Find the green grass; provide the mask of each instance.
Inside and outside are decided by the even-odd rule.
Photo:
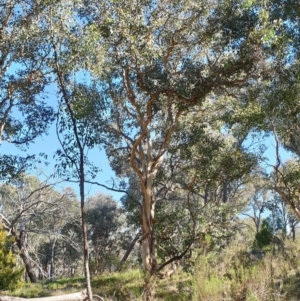
[[[291,253],[289,257],[278,254],[275,258],[272,254],[267,254],[264,259],[259,261],[248,259],[237,249],[232,249],[230,254],[223,253],[219,256],[218,261],[202,256],[197,260],[194,269],[193,277],[179,269],[172,278],[158,279],[154,282],[156,301],[183,301],[187,300],[196,301],[219,301],[223,298],[232,298],[232,301],[243,300],[250,301],[271,300],[276,293],[276,301],[283,301],[300,300],[299,288],[300,284],[300,273],[298,269],[300,260]],[[136,301],[141,300],[144,280],[144,274],[139,268],[118,273],[105,273],[92,279],[93,293],[104,297],[105,301]],[[80,291],[85,288],[85,281],[83,277],[65,278],[49,281],[42,281],[36,284],[23,283],[22,287],[13,291],[3,292],[8,295],[30,298],[66,294]],[[283,289],[277,290],[275,279],[282,279]]]
[[[126,300],[127,297],[136,298],[141,295],[142,291],[143,283],[143,273],[139,270],[130,270],[132,271],[127,271],[120,273],[111,273],[102,275],[92,280],[92,285],[94,293],[103,296],[114,296],[118,300]]]
[[[137,269],[118,273],[107,273],[93,278],[92,283],[93,293],[104,297],[106,301],[131,300],[129,301],[140,300],[143,288],[143,272]],[[54,280],[49,280],[41,281],[36,284],[24,283],[22,287],[13,291],[8,291],[4,293],[7,295],[17,296],[27,298],[31,298],[49,296],[72,293],[77,292],[85,288],[85,281],[83,277],[77,277],[75,278],[65,278]],[[179,273],[170,278],[159,280],[157,279],[155,284],[156,292],[156,300],[179,301],[189,300],[191,295],[190,280],[186,273]]]

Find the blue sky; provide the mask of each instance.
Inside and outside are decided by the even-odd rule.
[[[21,149],[10,143],[3,141],[1,145],[1,153],[6,154],[19,155],[44,153],[48,155],[48,161],[50,165],[46,166],[42,164],[37,168],[43,170],[46,176],[50,176],[54,171],[54,167],[56,163],[55,159],[53,158],[54,154],[60,147],[59,141],[58,141],[56,133],[56,127],[53,123],[48,134],[37,138],[34,142],[30,143],[29,147],[25,150]],[[102,170],[94,180],[100,183],[105,185],[110,186],[109,181],[116,176],[109,165],[108,159],[106,157],[104,150],[100,150],[98,147],[94,149],[89,151],[88,155],[91,161],[101,168]],[[118,201],[123,195],[123,193],[119,193],[101,188],[95,185],[86,184],[86,194],[95,194],[98,192],[103,192],[101,193],[112,195],[114,199]],[[57,186],[58,190],[59,190],[65,187],[72,187],[76,192],[79,196],[79,189],[77,183],[66,182]]]

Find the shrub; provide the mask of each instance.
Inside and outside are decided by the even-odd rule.
[[[273,230],[271,226],[268,221],[269,220],[264,220],[263,222],[260,230],[255,236],[254,248],[259,247],[257,248],[262,249],[269,246],[272,242],[273,234]]]
[[[11,250],[12,243],[13,243],[11,239],[7,236],[1,225],[0,226],[0,290],[12,289],[17,287],[17,286],[20,281],[21,276],[23,273],[23,269],[18,269],[16,263],[16,259],[14,255]]]

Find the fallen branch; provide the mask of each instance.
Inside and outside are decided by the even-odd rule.
[[[24,298],[9,296],[1,296],[0,294],[0,301],[86,301],[88,298],[87,292],[88,291],[84,290],[83,291],[75,293],[62,295],[56,296],[45,297],[37,298]],[[101,297],[97,295],[93,295],[93,300],[96,301],[103,301],[105,300]]]
[[[120,271],[122,267],[122,266],[129,256],[135,245],[139,238],[140,238],[141,234],[140,231],[135,237],[131,243],[130,244],[126,252],[120,262],[117,268],[117,271]]]

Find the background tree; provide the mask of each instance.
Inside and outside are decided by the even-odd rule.
[[[247,217],[248,217],[253,221],[256,234],[260,231],[263,220],[270,201],[271,193],[269,189],[269,182],[266,178],[261,175],[256,175],[256,177],[254,173],[252,183],[250,182],[247,188],[249,192],[248,201],[246,206],[246,210],[242,214]]]
[[[71,207],[76,207],[75,202],[70,201],[68,194],[61,194],[54,190],[51,185],[46,182],[40,182],[36,177],[23,175],[10,184],[3,184],[1,187],[1,194],[2,206],[0,210],[0,216],[4,228],[14,239],[20,255],[24,263],[27,274],[31,282],[36,282],[39,274],[43,275],[44,271],[37,255],[38,245],[41,235],[45,239],[47,235],[69,241],[67,236],[62,235],[59,228],[53,228],[53,223],[51,228],[51,216],[60,214],[64,212],[63,220],[67,222],[73,219]]]
[[[1,144],[4,141],[18,145],[26,145],[40,135],[46,132],[49,125],[54,119],[54,112],[52,107],[45,102],[45,88],[49,81],[47,62],[47,57],[50,48],[47,42],[47,37],[41,34],[40,22],[43,17],[43,10],[44,6],[37,1],[7,1],[5,0],[1,2],[0,13],[0,46],[1,50],[0,57],[0,137]],[[0,157],[1,164],[0,169],[2,179],[12,177],[16,173],[24,171],[26,166],[30,166],[28,161],[33,157],[27,156],[22,160],[21,156],[6,155]]]
[[[43,269],[48,275],[47,275],[50,279],[65,275],[70,275],[75,272],[74,268],[78,266],[73,262],[80,261],[82,249],[82,235],[80,235],[80,213],[78,201],[73,190],[68,188],[61,193],[54,191],[47,195],[48,202],[52,200],[56,203],[56,207],[48,209],[38,214],[35,219],[37,225],[40,226],[40,230],[30,229],[27,231],[33,232],[31,240],[39,240],[35,253],[38,254],[38,260]],[[69,258],[66,258],[66,253],[69,253]]]
[[[278,194],[282,200],[288,204],[293,213],[299,218],[300,216],[299,206],[300,206],[298,198],[299,176],[299,162],[292,160],[286,162],[281,165],[281,161],[279,157],[278,162],[274,168],[274,172],[272,175],[272,182],[274,186],[274,189]],[[277,150],[278,157],[279,155]]]
[[[122,250],[122,236],[126,226],[124,213],[122,209],[118,207],[118,205],[111,197],[99,193],[94,196],[90,196],[87,201],[87,222],[89,227],[88,236],[92,243],[92,249],[90,259],[93,272],[96,274],[104,271],[113,269],[116,265],[120,254]]]
[[[273,167],[274,171],[272,182],[273,188],[290,207],[298,217],[300,216],[295,195],[292,187],[296,184],[295,169],[288,178],[287,169],[288,162],[283,162],[280,155],[282,147],[293,154],[298,162],[299,158],[299,84],[299,19],[299,9],[298,4],[293,1],[283,1],[274,0],[270,1],[269,21],[276,25],[276,29],[273,33],[273,42],[263,50],[269,53],[272,59],[273,76],[268,75],[247,90],[246,94],[236,102],[235,110],[230,111],[230,119],[232,123],[239,123],[239,128],[243,129],[246,133],[263,133],[273,137],[275,141],[276,162]]]

